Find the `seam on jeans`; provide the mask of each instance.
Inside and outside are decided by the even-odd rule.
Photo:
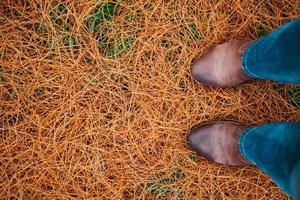
[[[245,53],[242,57],[242,68],[246,74],[247,74],[251,77],[254,78],[263,79],[263,78],[256,74],[252,72],[250,72],[247,62],[248,55],[250,51],[250,49],[251,51],[253,47],[254,49],[255,44],[256,46],[259,40],[256,41],[249,46]]]
[[[243,133],[242,133],[241,137],[242,135],[242,141],[239,140],[240,151],[243,157],[247,160],[256,165],[256,163],[251,160],[248,159],[244,150],[244,141],[247,136],[259,127],[251,127],[249,128]]]

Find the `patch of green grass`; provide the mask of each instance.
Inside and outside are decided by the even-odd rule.
[[[77,38],[75,36],[69,35],[58,34],[51,40],[49,40],[45,41],[45,47],[50,48],[58,46],[67,46],[73,49],[75,48],[79,48],[79,44]]]
[[[128,15],[127,15],[123,18],[128,22],[132,22],[135,18],[136,17],[131,14]]]
[[[189,156],[189,160],[194,162],[197,161],[197,156],[193,154],[190,154]]]
[[[50,40],[48,41],[47,41],[45,45],[46,45],[47,48],[50,48],[54,46],[54,43]]]
[[[34,90],[35,94],[40,95],[44,93],[45,89],[44,87],[41,87],[37,88]]]
[[[2,76],[0,76],[0,82],[6,82],[6,79]]]
[[[117,10],[118,6],[117,4],[111,2],[103,3],[98,2],[98,7],[92,14],[88,15],[85,19],[92,31],[99,35],[97,37],[100,52],[106,55],[111,58],[115,58],[123,52],[131,47],[134,41],[134,37],[126,35],[125,36],[118,33],[114,34],[114,36],[109,36],[109,33],[116,32],[115,29],[116,27],[113,25],[112,20],[117,14]]]
[[[187,27],[189,31],[191,36],[194,40],[199,41],[200,37],[200,35],[197,29],[197,27],[195,23],[192,23],[187,26]]]
[[[61,4],[57,4],[59,5],[57,6],[59,11],[62,13],[67,13],[67,9],[65,4],[63,3],[59,3]]]
[[[49,37],[47,28],[46,27],[43,23],[38,23],[34,24],[34,27],[38,35],[39,35],[43,38],[45,38],[45,39]]]
[[[0,75],[0,82],[4,83],[5,81],[6,83],[6,80],[4,76]],[[0,66],[0,72],[3,72],[4,70],[3,66]]]
[[[190,23],[180,29],[179,32],[180,37],[180,41],[184,43],[188,46],[189,46],[191,41],[199,41],[200,39],[200,35],[198,31],[197,27],[195,23]]]
[[[111,41],[108,46],[109,46],[109,57],[113,58],[120,54],[122,52],[130,47],[134,41],[134,39],[129,37],[122,38],[118,33]]]
[[[184,193],[174,186],[172,185],[177,181],[184,176],[183,172],[181,170],[175,169],[171,175],[165,178],[163,178],[159,180],[151,182],[146,184],[146,190],[150,192],[158,197],[174,197],[177,199],[183,199],[184,197]]]
[[[65,46],[70,46],[68,47],[74,48],[75,47],[77,43],[76,42],[76,38],[72,36],[65,36],[63,40],[63,42]]]
[[[89,24],[93,31],[103,31],[101,25],[105,22],[109,22],[113,19],[111,18],[116,15],[116,11],[117,5],[113,3],[109,2],[101,4],[100,3],[100,7],[94,11],[95,12],[85,17],[85,20],[87,20]]]
[[[172,72],[172,73],[174,76],[178,74],[178,68],[177,67],[173,67]]]
[[[71,21],[70,20],[67,15],[68,11],[66,4],[62,3],[58,3],[60,4],[54,5],[49,14],[50,16],[50,18],[55,27],[61,29],[65,31],[68,31],[72,25]]]
[[[189,163],[193,162],[196,162],[198,160],[197,155],[196,155],[192,153],[191,153],[185,158],[181,157],[179,160],[179,164],[182,165],[180,166],[188,164],[188,162],[185,161],[189,161]]]
[[[179,59],[178,58],[182,52],[182,49],[184,49],[180,46],[175,46],[177,47],[168,50],[165,56],[166,61],[171,62],[175,62]]]
[[[265,26],[261,25],[257,28],[257,33],[258,37],[262,37],[267,35],[269,32]]]
[[[287,91],[286,94],[287,98],[291,105],[295,106],[296,107],[300,107],[300,86],[297,86]]]

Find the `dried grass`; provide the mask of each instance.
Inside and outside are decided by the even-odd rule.
[[[0,147],[0,199],[194,199],[288,199],[286,195],[278,189],[267,176],[253,167],[235,168],[215,164],[193,154],[186,146],[186,134],[192,125],[209,120],[220,119],[234,120],[247,124],[260,124],[271,121],[300,120],[299,110],[288,103],[283,94],[290,86],[279,85],[272,82],[258,82],[238,87],[222,89],[205,87],[198,84],[191,77],[189,67],[193,59],[215,45],[236,38],[257,39],[259,35],[271,31],[285,22],[300,15],[300,0],[217,0],[184,0],[180,1],[170,0],[117,0],[113,16],[104,16],[105,20],[101,21],[101,30],[93,30],[93,14],[99,7],[111,4],[92,0],[81,0],[60,2],[45,0],[1,0],[0,5]]]

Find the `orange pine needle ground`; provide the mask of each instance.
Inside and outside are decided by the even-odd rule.
[[[189,199],[288,199],[265,174],[253,167],[235,168],[215,164],[197,156],[186,147],[186,136],[190,127],[201,122],[217,119],[235,120],[247,124],[260,124],[271,121],[300,120],[299,109],[291,105],[283,94],[293,86],[276,84],[272,82],[259,82],[238,87],[222,89],[205,87],[198,84],[191,77],[189,67],[193,59],[215,45],[236,38],[255,39],[300,15],[300,0],[220,0],[216,1],[208,0],[117,0],[112,2],[91,0],[64,1],[36,0],[1,0],[0,6],[0,199]]]

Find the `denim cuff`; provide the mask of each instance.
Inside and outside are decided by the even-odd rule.
[[[256,79],[263,79],[263,78],[256,74],[250,71],[247,60],[248,59],[248,55],[253,51],[260,40],[258,40],[256,41],[251,44],[250,45],[245,51],[244,55],[242,57],[242,69],[244,72],[245,73],[250,77]]]
[[[240,152],[244,159],[245,159],[255,165],[257,164],[250,159],[248,159],[246,153],[245,154],[244,142],[249,134],[251,134],[251,132],[256,128],[254,127],[250,127],[248,128],[242,133],[241,134],[239,139],[238,142]]]

